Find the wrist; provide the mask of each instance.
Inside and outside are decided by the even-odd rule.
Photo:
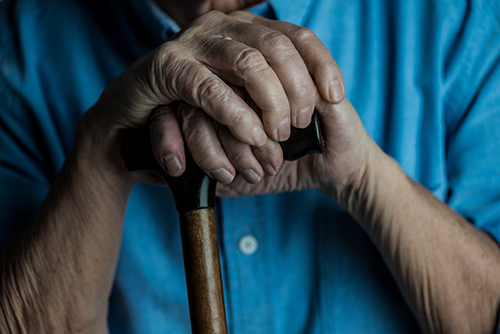
[[[102,120],[102,113],[93,106],[82,117],[77,126],[75,133],[75,144],[68,158],[79,171],[87,174],[96,179],[108,184],[110,188],[119,189],[131,189],[134,183],[134,179],[130,175],[124,163],[121,140],[121,130],[120,128]]]
[[[373,220],[378,215],[383,213],[381,211],[386,197],[396,191],[395,188],[400,186],[408,180],[406,175],[397,162],[391,157],[386,154],[377,146],[375,149],[371,150],[366,159],[357,172],[352,178],[350,182],[338,188],[330,197],[353,216],[359,222],[363,225],[367,224],[369,220]]]

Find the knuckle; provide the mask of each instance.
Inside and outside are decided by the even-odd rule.
[[[220,164],[219,160],[220,158],[220,153],[218,149],[211,146],[200,145],[196,145],[193,149],[190,148],[193,158],[198,166],[203,169],[210,169],[215,167],[215,166]]]
[[[226,14],[218,10],[211,10],[204,14],[207,18],[212,19],[221,19],[226,17]]]
[[[272,50],[273,53],[287,53],[296,49],[290,39],[285,35],[277,31],[273,31],[265,34],[261,37],[260,44],[264,49],[268,50]]]
[[[172,42],[168,42],[163,44],[154,51],[153,58],[153,64],[150,69],[151,73],[150,74],[152,85],[159,88],[162,93],[170,96],[179,91],[183,77],[188,73],[192,63],[184,56],[177,47],[174,47]]]
[[[296,81],[294,89],[294,102],[299,104],[305,107],[306,106],[314,103],[316,97],[315,92],[316,94],[316,88],[312,82]]]
[[[193,92],[194,94],[193,98],[197,101],[201,107],[209,104],[213,104],[212,101],[217,101],[222,104],[230,98],[226,85],[219,78],[214,75],[211,75],[201,80],[200,83]]]
[[[317,38],[315,33],[310,29],[305,27],[296,26],[291,29],[291,36],[293,36],[293,39],[298,43],[303,43],[311,40]]]
[[[174,41],[189,43],[195,43],[199,40],[199,36],[203,36],[207,31],[217,30],[226,23],[224,23],[228,18],[228,16],[222,12],[217,10],[211,10],[205,13],[204,13],[192,21],[186,29],[181,31],[174,35],[173,40]]]
[[[149,119],[150,125],[160,123],[167,118],[172,111],[170,107],[168,106],[162,106],[154,109],[150,116],[150,121]]]
[[[240,146],[239,150],[235,150],[228,152],[229,158],[235,167],[240,169],[243,168],[249,168],[255,164],[249,156],[249,152],[247,150],[243,149],[242,150]]]
[[[165,87],[174,92],[177,92],[177,95],[184,95],[191,90],[192,78],[191,74],[193,65],[190,61],[182,58],[178,58],[171,62],[167,66],[167,70],[163,71],[166,73],[166,77],[162,77],[163,82],[168,84]]]
[[[156,64],[158,64],[158,67],[163,68],[165,65],[178,58],[178,54],[177,45],[179,43],[173,42],[166,42],[156,48],[153,54],[153,59]]]
[[[193,26],[204,25],[202,26],[216,27],[223,21],[227,18],[227,15],[220,11],[216,10],[211,10],[207,12],[198,17],[194,22],[193,20]]]
[[[253,152],[259,160],[259,161],[266,162],[270,164],[276,168],[274,169],[279,169],[283,160],[283,155],[282,150],[279,144],[275,142],[268,141],[264,147],[252,147]]]
[[[236,10],[229,14],[229,16],[234,17],[245,17],[249,15],[250,13],[246,11],[242,10]]]
[[[234,68],[235,74],[244,79],[247,77],[247,73],[257,73],[262,71],[268,68],[269,66],[267,62],[261,52],[256,49],[252,48],[248,48],[244,50],[237,56],[233,66]]]
[[[188,142],[197,142],[199,134],[204,133],[210,132],[209,125],[205,116],[202,110],[191,106],[186,104],[186,108],[178,109],[179,118],[183,134]]]
[[[179,103],[177,105],[177,116],[180,118],[186,118],[186,116],[194,114],[196,108],[189,104],[184,101],[179,101]]]
[[[283,160],[283,153],[281,148],[279,144],[274,142],[271,146],[270,144],[265,155],[270,163],[275,166],[280,166]]]
[[[247,11],[243,10],[238,10],[229,14],[229,18],[230,17],[237,20],[247,22],[251,22],[254,15]]]
[[[226,117],[226,121],[228,128],[229,126],[230,131],[233,135],[236,133],[242,134],[245,132],[240,128],[241,129],[236,128],[240,125],[251,125],[251,122],[247,119],[246,114],[242,111],[238,110],[228,114]]]

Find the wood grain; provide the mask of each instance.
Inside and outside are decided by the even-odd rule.
[[[179,213],[182,239],[184,262],[188,294],[192,334],[227,334],[227,329],[220,263],[217,234],[214,210],[209,208]]]

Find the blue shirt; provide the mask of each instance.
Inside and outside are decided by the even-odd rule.
[[[343,71],[347,95],[357,110],[368,132],[386,153],[394,157],[406,172],[478,227],[500,240],[500,4],[496,1],[286,0],[271,0],[269,5],[258,6],[254,12],[311,28],[329,49]],[[352,217],[320,193],[312,190],[284,194],[220,200],[216,209],[228,321],[230,333],[420,333],[418,326],[377,249]],[[75,126],[80,117],[97,99],[108,83],[137,59],[161,43],[176,28],[155,13],[147,1],[3,0],[0,4],[0,233],[0,246],[33,216],[56,177],[72,145]],[[137,184],[132,192],[126,215],[122,246],[114,285],[110,299],[109,324],[111,333],[189,333],[190,327],[177,215],[171,193],[165,187]],[[245,248],[242,241],[251,241]]]

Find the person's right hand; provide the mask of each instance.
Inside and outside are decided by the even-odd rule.
[[[158,161],[170,175],[177,176],[183,173],[185,166],[183,134],[197,164],[210,176],[225,184],[232,181],[238,170],[248,182],[257,182],[265,173],[274,175],[281,165],[282,153],[277,142],[286,140],[290,133],[290,126],[305,127],[310,121],[318,91],[325,100],[335,104],[341,102],[344,94],[342,74],[327,49],[310,30],[289,23],[264,19],[246,12],[236,12],[230,15],[212,11],[201,16],[172,39],[137,61],[107,87],[95,105],[84,115],[77,130],[77,139],[91,135],[95,144],[92,149],[103,153],[104,163],[123,168],[123,164],[114,152],[120,152],[119,134],[121,129],[139,127],[150,123],[153,150]],[[258,154],[227,154],[220,142],[215,124],[224,124],[238,141],[259,148]],[[262,115],[257,115],[241,96],[242,91],[262,109]],[[177,108],[177,101],[184,101],[180,104],[199,108]]]

